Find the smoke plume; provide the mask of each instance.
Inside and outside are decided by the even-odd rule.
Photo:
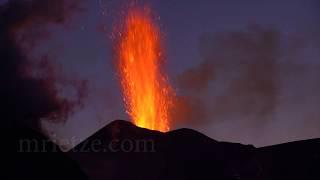
[[[176,83],[182,95],[178,97],[172,118],[179,119],[179,122],[200,124],[209,120],[218,119],[224,119],[220,117],[244,117],[249,116],[261,119],[266,119],[271,116],[275,110],[279,93],[280,72],[285,72],[288,67],[283,65],[284,60],[298,55],[304,47],[303,38],[287,36],[274,28],[263,27],[258,25],[251,25],[242,31],[235,31],[211,33],[204,33],[200,39],[200,51],[202,59],[201,63],[197,66],[185,71],[178,76]],[[176,112],[184,112],[183,117],[178,116]]]
[[[2,119],[5,121],[1,127],[14,127],[24,125],[39,129],[39,119],[48,118],[54,120],[59,120],[68,115],[75,106],[79,104],[85,93],[85,82],[79,81],[64,80],[62,84],[66,83],[74,87],[77,91],[76,100],[69,100],[60,96],[60,92],[56,84],[63,78],[56,76],[60,73],[50,61],[49,59],[44,57],[36,63],[29,56],[34,45],[42,39],[49,38],[50,35],[46,28],[49,24],[58,25],[65,23],[68,17],[79,9],[75,1],[59,0],[10,0],[0,7],[0,54],[1,68],[0,72],[1,84],[0,92],[1,98],[1,107],[5,109]],[[33,73],[38,70],[38,73]]]

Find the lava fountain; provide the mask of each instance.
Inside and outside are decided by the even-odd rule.
[[[170,125],[168,117],[168,111],[172,101],[172,91],[165,74],[161,69],[161,65],[163,65],[163,59],[162,57],[163,51],[161,47],[161,37],[159,28],[152,18],[150,8],[131,8],[128,12],[121,29],[119,33],[119,37],[117,45],[118,60],[117,61],[124,102],[125,103],[126,111],[136,125],[141,127],[164,132],[170,130]]]

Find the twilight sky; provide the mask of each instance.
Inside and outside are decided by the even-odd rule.
[[[320,70],[320,38],[320,2],[316,0],[240,0],[146,0],[140,1],[149,4],[156,15],[155,19],[160,25],[163,36],[166,58],[166,67],[171,81],[181,102],[173,112],[174,128],[183,127],[193,128],[217,140],[237,142],[262,146],[302,139],[320,137]],[[130,1],[126,0],[82,0],[81,9],[68,18],[67,22],[62,25],[49,25],[50,37],[41,39],[41,43],[37,43],[29,55],[35,59],[45,56],[62,71],[65,76],[71,79],[87,80],[88,86],[87,94],[82,107],[78,109],[63,123],[55,123],[43,122],[43,127],[62,144],[72,137],[79,139],[85,138],[115,119],[129,119],[125,113],[114,67],[112,38],[113,26],[118,23]],[[1,5],[7,1],[0,0]],[[70,93],[63,88],[62,92]]]

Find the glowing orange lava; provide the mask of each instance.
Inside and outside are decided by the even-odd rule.
[[[158,130],[164,132],[169,130],[168,112],[171,100],[170,94],[171,89],[167,81],[166,77],[161,70],[161,59],[162,53],[159,27],[153,22],[149,8],[138,9],[140,8],[134,8],[129,10],[123,27],[121,31],[118,45],[118,70],[120,75],[121,85],[127,112],[133,121],[137,126],[154,130]]]

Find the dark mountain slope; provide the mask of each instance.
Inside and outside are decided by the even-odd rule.
[[[108,179],[119,180],[131,179],[144,180],[153,180],[206,179],[229,180],[235,179],[256,180],[282,180],[293,179],[320,180],[320,139],[307,140],[266,147],[260,148],[256,148],[250,145],[244,145],[235,143],[219,142],[212,139],[196,131],[189,129],[181,129],[165,133],[159,132],[137,127],[126,121],[117,120],[108,125],[71,150],[68,155],[79,163],[83,169],[91,179],[96,180]]]
[[[2,146],[5,153],[1,163],[4,165],[4,170],[2,174],[4,175],[4,179],[30,179],[34,180],[38,179],[53,180],[63,179],[84,180],[88,179],[86,175],[82,171],[76,162],[71,159],[62,152],[60,150],[58,146],[53,143],[48,139],[44,136],[37,132],[29,129],[21,128],[17,128],[13,129],[2,130],[1,133],[5,134],[4,139]],[[40,152],[42,153],[35,153]]]
[[[267,147],[259,148],[256,157],[261,165],[261,170],[260,170],[263,175],[264,179],[320,179],[320,139],[309,139],[311,140],[306,140],[288,143],[277,145]]]
[[[70,151],[69,155],[74,159],[80,163],[83,169],[90,178],[99,180],[106,179],[164,179],[168,180],[173,179],[236,179],[239,177],[250,179],[258,178],[258,167],[252,166],[255,160],[253,156],[256,149],[252,146],[233,143],[219,142],[212,139],[202,134],[190,129],[181,129],[165,133],[145,129],[137,127],[129,122],[118,120],[108,125]]]

